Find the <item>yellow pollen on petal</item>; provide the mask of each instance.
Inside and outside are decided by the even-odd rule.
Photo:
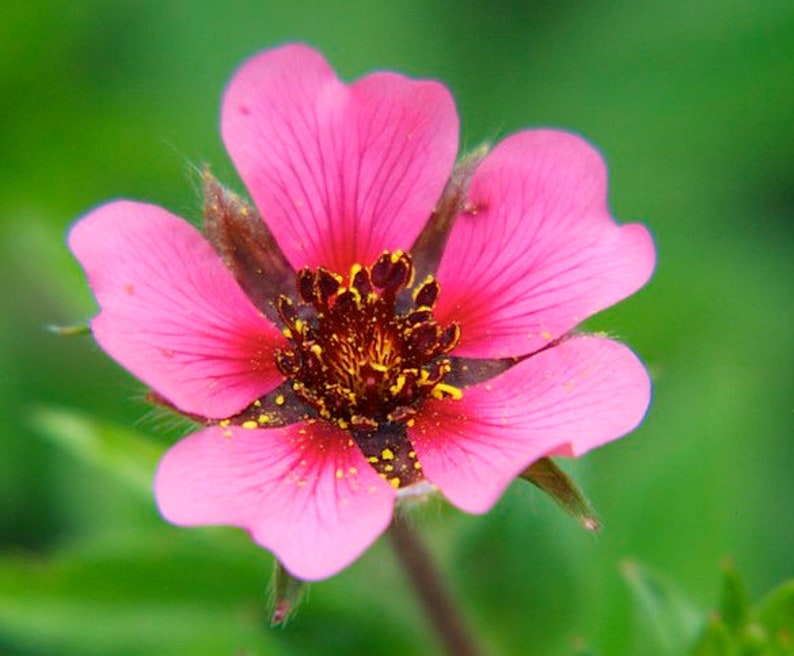
[[[246,429],[255,429],[259,426],[258,425],[257,421],[251,420],[247,420],[241,424],[242,427]]]
[[[344,471],[340,468],[341,469],[337,469],[335,473],[335,477],[338,479],[340,479],[344,477]]]

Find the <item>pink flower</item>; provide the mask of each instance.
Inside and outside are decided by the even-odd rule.
[[[476,514],[490,509],[513,479],[533,461],[549,455],[577,456],[634,429],[650,403],[647,371],[628,348],[605,337],[570,333],[581,321],[633,293],[649,279],[656,259],[651,239],[642,225],[616,225],[606,208],[606,170],[599,154],[578,136],[546,129],[511,134],[490,152],[455,163],[459,122],[451,95],[442,84],[379,72],[345,86],[318,52],[297,44],[256,55],[239,70],[226,92],[222,109],[222,138],[264,221],[256,211],[205,175],[205,235],[161,207],[117,200],[93,210],[73,227],[68,243],[86,271],[101,311],[92,321],[93,335],[105,351],[154,390],[156,397],[205,425],[167,451],[156,474],[155,493],[162,515],[178,525],[226,524],[243,527],[299,578],[320,579],[334,574],[357,558],[390,523],[396,498],[416,490],[438,489],[455,506]]]

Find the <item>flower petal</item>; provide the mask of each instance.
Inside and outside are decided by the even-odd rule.
[[[290,45],[261,54],[244,64],[227,89],[222,110],[222,134],[229,152],[255,202],[293,267],[321,265],[344,274],[354,262],[370,264],[382,250],[408,249],[429,216],[451,172],[457,149],[458,121],[454,103],[447,89],[438,82],[413,80],[390,72],[369,75],[349,86],[342,84],[320,54],[304,45]]]
[[[361,555],[390,524],[396,491],[378,476],[346,433],[324,423],[304,424],[268,430],[212,427],[188,437],[170,449],[161,462],[156,476],[155,491],[160,510],[166,519],[178,525],[232,525],[247,529],[257,543],[271,550],[294,576],[307,580],[321,579],[335,574]]]
[[[194,227],[157,206],[118,200],[94,210],[74,226],[69,235],[69,246],[85,270],[102,312],[91,322],[95,339],[113,358],[182,411],[208,417],[225,417],[235,413],[282,382],[282,377],[275,368],[274,351],[284,336],[256,310],[214,251]]]
[[[644,366],[626,346],[610,340],[592,336],[578,336],[530,357],[488,382],[465,389],[461,400],[428,401],[417,417],[415,426],[409,433],[426,477],[437,486],[453,504],[468,512],[485,512],[496,502],[509,483],[533,461],[550,454],[577,455],[627,433],[635,428],[642,419],[650,401],[650,382]]]
[[[476,171],[469,193],[471,211],[460,216],[453,228],[437,274],[442,289],[436,314],[444,321],[455,320],[461,324],[462,338],[455,355],[489,358],[516,356],[533,352],[559,337],[588,317],[633,293],[649,279],[655,263],[654,247],[646,228],[637,224],[619,226],[611,219],[606,204],[607,179],[604,164],[598,152],[579,137],[559,131],[540,130],[517,133],[499,144]]]

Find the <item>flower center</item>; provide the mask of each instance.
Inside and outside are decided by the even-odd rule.
[[[414,269],[411,258],[406,252],[383,253],[371,267],[352,266],[346,286],[343,277],[322,267],[301,269],[297,275],[300,304],[283,295],[278,300],[278,312],[285,325],[284,334],[290,341],[290,347],[277,351],[276,362],[279,371],[291,380],[294,392],[323,418],[333,422],[343,429],[372,431],[388,424],[410,424],[424,397],[460,398],[460,390],[442,382],[450,368],[450,361],[446,356],[460,341],[460,328],[455,322],[443,327],[436,321],[432,311],[440,290],[438,283],[430,276],[413,289]]]

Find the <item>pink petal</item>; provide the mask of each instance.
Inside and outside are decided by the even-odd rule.
[[[96,341],[118,362],[184,412],[210,417],[224,417],[235,413],[282,382],[282,377],[275,368],[274,350],[284,337],[255,309],[203,236],[186,222],[156,206],[119,200],[98,208],[77,223],[69,234],[69,246],[84,268],[102,312],[91,322]]]
[[[226,146],[255,202],[293,267],[322,265],[345,274],[353,263],[369,264],[385,249],[408,249],[427,220],[452,169],[457,149],[458,122],[454,102],[446,88],[437,82],[412,80],[390,72],[369,75],[349,86],[342,84],[320,54],[304,45],[290,45],[261,54],[244,64],[228,87],[222,110],[222,132]]]
[[[348,435],[327,424],[315,423],[265,430],[212,427],[186,438],[170,449],[160,463],[155,482],[155,492],[160,509],[165,518],[176,524],[189,526],[218,524],[238,526],[248,530],[256,542],[273,552],[293,575],[306,580],[321,579],[333,575],[359,557],[390,524],[396,491],[375,473]]]
[[[553,454],[577,455],[634,430],[642,419],[650,401],[650,382],[644,366],[627,347],[607,339],[591,336],[578,336],[532,356],[490,381],[465,390],[461,400],[428,401],[410,434],[425,474],[452,503],[469,512],[480,513],[488,510],[517,475],[538,458]]]
[[[468,197],[475,212],[461,215],[452,231],[437,274],[441,287],[437,315],[443,320],[458,320],[462,326],[462,341],[455,354],[477,357],[504,357],[531,353],[562,335],[588,317],[633,293],[649,279],[655,263],[654,245],[646,229],[638,224],[618,226],[611,218],[606,205],[607,180],[605,166],[598,152],[578,137],[563,132],[542,130],[517,133],[499,144],[476,171]]]

